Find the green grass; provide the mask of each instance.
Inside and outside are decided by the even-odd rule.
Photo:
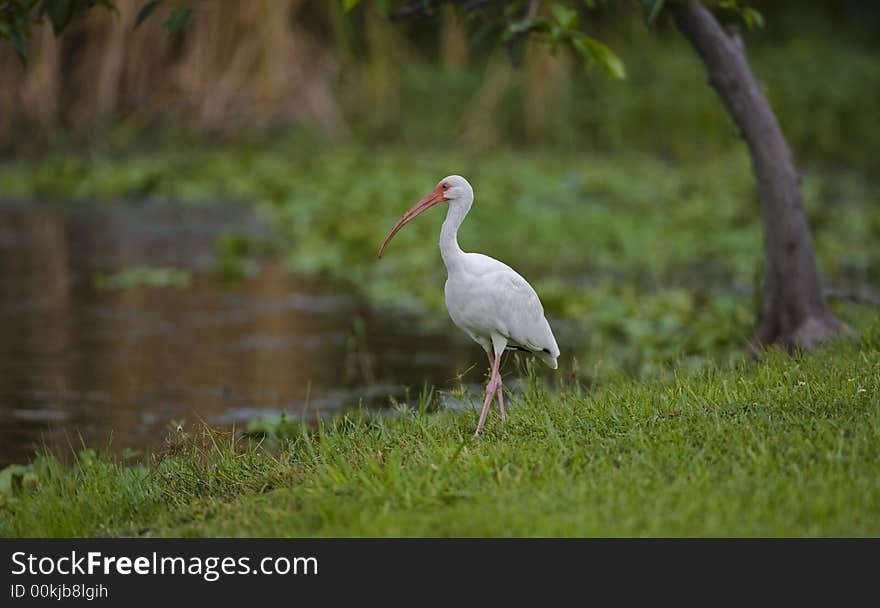
[[[810,535],[855,536],[880,534],[880,454],[880,325],[874,324],[859,342],[841,341],[812,354],[793,358],[771,351],[759,362],[651,382],[622,378],[591,391],[573,385],[553,394],[531,376],[522,393],[511,398],[510,420],[503,427],[494,415],[483,438],[471,440],[478,412],[444,410],[428,392],[417,410],[402,410],[394,418],[358,413],[342,416],[311,432],[286,424],[286,439],[260,443],[212,431],[172,430],[167,451],[148,465],[128,466],[85,451],[74,466],[63,466],[50,456],[38,459],[0,510],[0,536],[165,535],[353,536]]]

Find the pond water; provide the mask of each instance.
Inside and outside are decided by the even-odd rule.
[[[79,446],[146,449],[160,445],[169,424],[181,420],[244,427],[248,420],[282,412],[313,417],[355,407],[387,407],[391,399],[417,393],[424,384],[446,387],[460,384],[457,372],[478,365],[468,376],[471,382],[480,382],[484,355],[448,323],[438,331],[426,331],[415,317],[374,309],[348,291],[293,277],[268,261],[257,275],[226,285],[214,273],[216,236],[227,229],[259,236],[268,233],[243,204],[190,207],[141,203],[96,206],[0,203],[0,466],[29,460],[40,444],[63,448]],[[189,285],[99,289],[95,279],[138,266],[177,268],[191,272]]]

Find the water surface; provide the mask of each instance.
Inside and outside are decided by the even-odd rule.
[[[347,290],[294,277],[269,260],[257,275],[228,286],[214,273],[216,235],[231,230],[264,237],[268,232],[241,204],[188,207],[142,203],[97,206],[0,203],[0,465],[28,460],[40,444],[80,447],[80,436],[89,446],[146,449],[160,445],[168,424],[180,420],[243,425],[249,420],[282,411],[312,417],[355,407],[388,407],[391,398],[404,399],[410,386],[414,395],[425,383],[444,387],[458,385],[457,372],[483,362],[483,354],[447,322],[441,331],[426,331],[415,317],[374,309]],[[189,286],[140,287],[110,291],[96,287],[96,278],[139,266],[185,269],[193,274]],[[481,369],[469,372],[470,381],[480,381]]]

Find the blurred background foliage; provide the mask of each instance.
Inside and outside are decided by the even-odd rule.
[[[374,262],[375,249],[396,217],[444,175],[462,172],[475,185],[478,201],[460,236],[465,249],[486,252],[510,263],[534,283],[565,342],[582,344],[591,366],[651,374],[675,360],[696,368],[713,359],[737,357],[754,324],[761,253],[759,210],[747,155],[694,54],[664,17],[646,29],[638,2],[601,2],[586,28],[624,59],[628,79],[616,80],[567,51],[531,46],[516,67],[488,33],[474,32],[448,8],[437,18],[390,23],[366,5],[345,14],[339,2],[224,0],[199,2],[187,27],[168,36],[162,14],[133,29],[141,0],[118,0],[119,14],[93,10],[57,39],[49,26],[35,30],[26,67],[11,48],[0,48],[0,146],[6,159],[0,168],[0,194],[33,199],[156,199],[202,203],[220,199],[255,202],[276,228],[290,270],[348,283],[385,305],[440,310],[444,272],[434,245],[442,213],[402,231],[381,263]],[[840,318],[858,327],[877,310],[871,305],[880,271],[880,201],[877,178],[880,173],[880,53],[880,4],[851,1],[756,2],[767,26],[744,33],[751,61],[803,169],[805,201],[821,267]]]
[[[517,70],[492,34],[445,8],[440,19],[385,20],[366,2],[346,15],[340,2],[296,0],[215,0],[195,3],[194,15],[185,28],[168,35],[163,25],[176,5],[160,5],[156,14],[134,29],[143,0],[118,0],[118,12],[96,9],[72,21],[60,39],[48,25],[34,29],[26,68],[11,45],[0,46],[0,147],[8,152],[27,150],[76,138],[94,140],[96,131],[122,137],[151,136],[163,127],[195,134],[253,137],[277,132],[278,127],[306,129],[320,137],[408,145],[458,145],[474,151],[490,150],[499,145],[650,152],[671,159],[698,159],[736,146],[734,129],[707,85],[698,60],[665,18],[646,29],[637,2],[600,2],[584,28],[615,50],[625,62],[628,79],[619,83],[561,47],[554,55],[541,45],[531,45]],[[744,32],[750,58],[800,160],[876,170],[880,136],[875,104],[880,95],[880,70],[877,66],[880,10],[873,2],[756,2],[765,17],[765,28]]]

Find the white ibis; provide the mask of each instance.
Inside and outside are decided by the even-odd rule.
[[[525,279],[504,263],[482,254],[465,252],[458,246],[457,231],[471,208],[474,198],[473,188],[464,177],[453,175],[442,179],[433,191],[418,202],[398,220],[380,247],[377,257],[381,257],[393,236],[408,222],[431,207],[442,202],[449,202],[447,215],[442,227],[439,245],[448,276],[445,286],[445,302],[452,321],[486,351],[491,371],[484,402],[475,435],[479,437],[493,399],[497,395],[502,423],[506,420],[503,398],[503,384],[499,371],[502,355],[507,348],[532,352],[551,368],[556,369],[559,350],[537,294]]]

